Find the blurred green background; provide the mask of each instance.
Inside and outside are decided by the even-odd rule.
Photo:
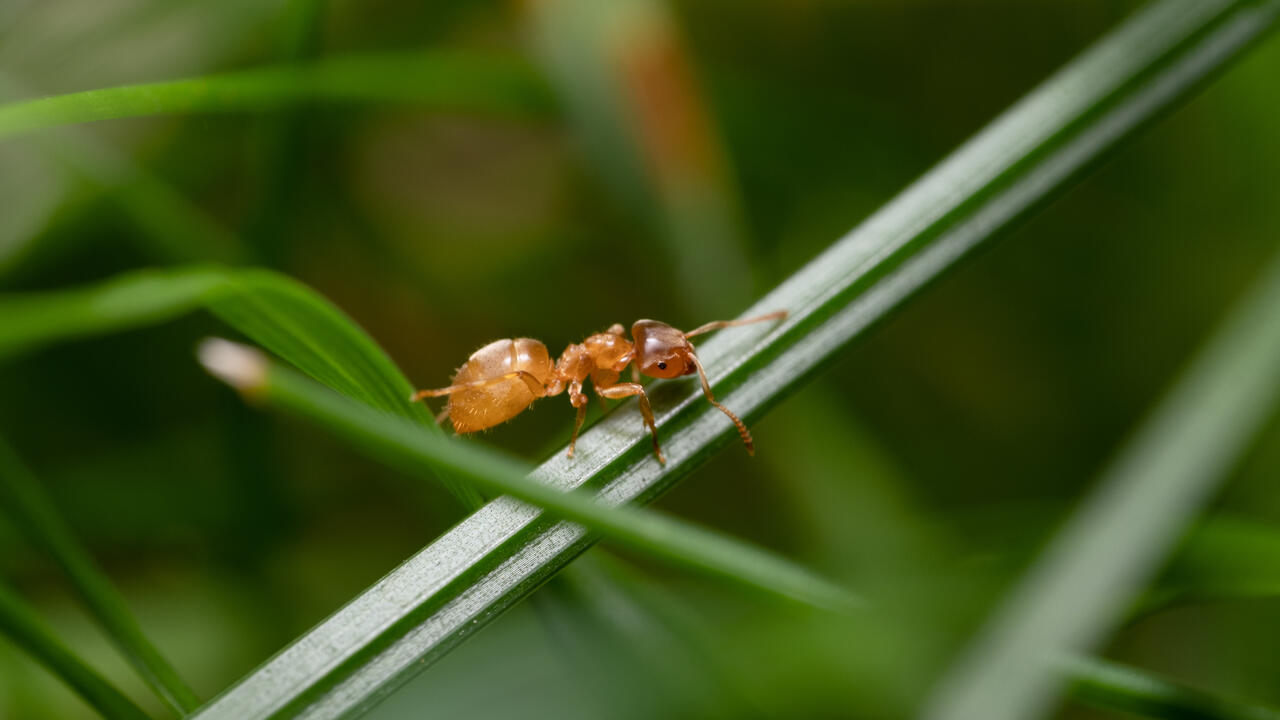
[[[0,292],[63,288],[140,267],[239,258],[279,269],[311,285],[357,319],[420,387],[440,387],[473,349],[496,337],[531,336],[557,350],[613,323],[653,316],[685,328],[735,313],[796,270],[1129,13],[1136,2],[859,2],[855,0],[418,2],[399,0],[137,0],[0,1],[0,98],[14,99],[358,53],[450,48],[528,66],[543,102],[506,111],[304,102],[273,112],[112,121],[0,141]],[[915,300],[814,383],[756,424],[757,457],[729,450],[660,502],[663,507],[897,596],[914,632],[858,626],[865,648],[824,647],[824,631],[714,585],[631,557],[645,588],[679,602],[714,656],[736,663],[723,689],[674,662],[666,668],[556,609],[556,585],[516,609],[377,708],[373,717],[602,717],[901,716],[914,703],[1274,249],[1280,233],[1280,42],[1272,38],[1038,215]],[[246,407],[193,363],[194,342],[225,327],[203,314],[154,327],[51,348],[5,362],[0,374],[0,433],[24,456],[160,646],[204,698],[212,697],[462,517],[452,497],[363,460],[309,427]],[[1266,598],[1180,605],[1126,625],[1108,654],[1222,691],[1280,704],[1279,602]],[[143,702],[152,700],[81,613],[56,569],[0,518],[0,569],[69,641]],[[1280,426],[1271,421],[1213,508],[1240,523],[1280,523]],[[82,703],[9,645],[0,643],[0,718],[91,717]],[[574,413],[559,397],[476,439],[539,462],[567,442]]]

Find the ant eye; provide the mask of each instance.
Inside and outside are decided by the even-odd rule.
[[[664,362],[659,362],[657,366],[659,369],[664,370],[667,368],[667,364]]]

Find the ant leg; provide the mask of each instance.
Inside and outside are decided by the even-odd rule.
[[[616,384],[619,377],[619,372],[607,369],[600,368],[596,368],[591,371],[590,376],[593,386],[597,388],[604,387],[608,387]],[[598,403],[602,411],[608,411],[608,403],[604,396],[597,393]]]
[[[710,403],[723,412],[735,425],[745,445],[749,455],[754,455],[754,443],[750,433],[742,421],[732,412],[714,398],[704,368],[694,352],[688,354],[696,366],[704,393]]]
[[[410,401],[417,401],[430,397],[438,397],[448,395],[463,390],[483,387],[516,378],[523,380],[535,397],[541,397],[545,395],[545,386],[533,375],[525,371],[513,371],[493,378],[455,385],[439,389],[421,390],[411,396]]]
[[[686,338],[728,327],[732,327],[773,320],[781,320],[787,317],[787,311],[783,310],[752,318],[746,319],[727,321],[717,321],[708,323],[688,332],[684,333]]]
[[[571,404],[577,409],[575,425],[566,457],[573,458],[577,439],[581,427],[585,419],[586,411],[586,407],[588,400],[586,396],[582,391],[582,382],[578,380],[570,381],[568,390]]]
[[[434,420],[437,425],[441,424],[449,415],[449,408],[447,404],[446,407],[439,413],[435,416]]]
[[[602,388],[597,386],[596,391],[599,395],[612,399],[619,399],[631,396],[638,396],[640,408],[644,421],[651,433],[654,451],[660,463],[665,464],[666,459],[662,452],[659,444],[655,420],[647,394],[642,386],[637,383],[622,383]]]

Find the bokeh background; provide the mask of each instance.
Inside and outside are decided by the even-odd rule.
[[[449,49],[527,66],[545,100],[502,111],[305,102],[277,111],[104,122],[0,142],[0,292],[71,287],[139,267],[240,260],[277,268],[310,284],[358,320],[420,387],[441,386],[472,350],[495,337],[532,336],[556,350],[612,323],[653,316],[685,328],[734,313],[792,273],[1138,6],[1136,2],[862,2],[855,0],[422,2],[330,0],[3,0],[0,4],[0,97],[12,99],[360,53]],[[599,559],[622,567],[692,627],[645,649],[573,612],[572,588],[548,586],[379,706],[373,717],[897,717],[910,712],[945,664],[1275,249],[1280,233],[1280,41],[1270,39],[1044,210],[935,285],[755,426],[759,455],[727,451],[662,500],[662,508],[754,541],[898,598],[902,611],[843,636],[717,585],[628,556]],[[359,458],[315,429],[246,407],[194,364],[194,342],[225,327],[201,314],[157,326],[43,350],[0,367],[0,430],[46,485],[76,531],[122,589],[146,630],[204,697],[212,697],[462,517],[452,497]],[[1179,605],[1128,624],[1108,648],[1109,655],[1214,689],[1280,704],[1280,602],[1266,597]],[[80,611],[56,569],[0,518],[0,569],[70,642],[144,703],[152,701]],[[1226,522],[1262,527],[1280,522],[1280,424],[1269,422],[1211,511]],[[9,645],[0,642],[0,718],[91,717],[82,703]],[[537,462],[563,447],[573,421],[567,402],[557,398],[476,439]]]

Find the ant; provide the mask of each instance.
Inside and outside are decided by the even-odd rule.
[[[593,334],[579,344],[569,345],[553,365],[545,345],[534,338],[498,339],[475,351],[455,374],[449,387],[419,391],[410,398],[415,401],[430,397],[449,396],[445,409],[435,418],[438,423],[448,416],[456,433],[465,434],[493,427],[520,414],[538,398],[557,395],[567,390],[571,404],[578,412],[567,455],[572,459],[578,433],[584,421],[588,401],[582,386],[588,376],[600,398],[619,399],[637,395],[644,422],[651,433],[654,451],[659,462],[665,464],[649,399],[638,375],[667,379],[698,373],[706,399],[733,421],[750,455],[755,453],[752,437],[742,421],[714,398],[705,371],[688,338],[723,328],[786,318],[786,310],[743,320],[710,322],[686,333],[660,321],[640,320],[632,325],[630,341],[625,338],[622,324],[614,324],[603,333]],[[618,382],[622,371],[632,362],[632,382]]]

